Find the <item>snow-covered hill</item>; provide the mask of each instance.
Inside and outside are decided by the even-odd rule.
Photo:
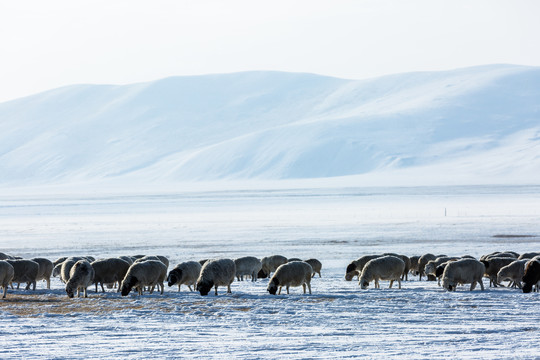
[[[232,180],[273,180],[322,178],[351,179],[358,184],[375,184],[384,179],[385,185],[497,183],[537,183],[540,178],[540,68],[508,65],[492,65],[445,72],[408,73],[366,80],[347,80],[301,73],[256,72],[171,78],[145,83],[121,86],[101,85],[75,85],[0,104],[0,185],[11,186],[73,183],[160,184],[193,181]]]

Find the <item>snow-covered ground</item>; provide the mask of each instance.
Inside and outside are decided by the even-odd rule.
[[[266,291],[267,281],[232,283],[232,295],[203,296],[173,287],[164,294],[121,297],[115,293],[97,294],[91,289],[89,298],[68,299],[59,280],[54,280],[50,292],[40,283],[36,292],[10,289],[7,299],[0,301],[0,327],[3,358],[66,358],[76,356],[88,358],[266,358],[483,358],[538,358],[538,339],[540,335],[540,295],[507,288],[488,288],[471,292],[462,287],[452,294],[444,291],[435,283],[411,279],[403,284],[403,289],[387,289],[388,282],[382,282],[382,288],[361,291],[356,282],[345,282],[344,276],[346,264],[362,255],[385,252],[419,255],[427,252],[477,256],[497,250],[540,251],[540,188],[536,186],[467,186],[463,187],[289,189],[128,193],[81,193],[0,195],[0,251],[25,257],[42,256],[53,259],[66,255],[92,255],[96,257],[143,254],[166,254],[172,265],[181,261],[213,257],[264,256],[274,254],[303,258],[316,257],[323,262],[322,278],[312,280],[313,295],[302,295],[300,288],[293,288],[291,295],[271,296]]]

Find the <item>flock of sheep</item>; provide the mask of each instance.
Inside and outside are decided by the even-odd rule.
[[[180,263],[168,273],[169,261],[165,256],[126,256],[96,260],[92,257],[63,257],[53,262],[44,258],[22,259],[0,252],[0,284],[5,299],[9,285],[27,283],[26,288],[35,290],[37,281],[45,279],[50,290],[50,276],[59,276],[69,297],[87,295],[87,288],[93,284],[98,293],[98,284],[105,293],[105,286],[112,288],[116,286],[122,296],[127,296],[134,288],[141,296],[145,290],[153,293],[156,287],[163,294],[165,281],[171,286],[178,285],[178,292],[182,285],[187,285],[190,291],[198,290],[202,296],[207,295],[213,287],[217,296],[219,286],[226,286],[229,294],[233,280],[243,281],[246,276],[255,281],[259,278],[267,278],[272,274],[266,290],[273,295],[281,293],[283,287],[289,292],[289,288],[301,286],[311,294],[311,279],[317,274],[321,276],[322,263],[316,259],[304,260],[276,255],[265,257],[260,260],[256,257],[248,256],[235,259],[208,259]],[[364,256],[351,262],[346,269],[345,280],[350,281],[357,275],[361,289],[366,289],[373,280],[375,288],[380,288],[379,280],[390,280],[390,289],[396,280],[401,290],[401,280],[408,280],[409,273],[418,275],[420,281],[424,275],[429,280],[442,280],[442,287],[449,291],[455,291],[458,285],[469,284],[471,292],[478,283],[484,291],[483,277],[489,277],[490,286],[498,287],[504,281],[509,281],[508,286],[519,287],[524,292],[538,291],[540,284],[540,253],[495,252],[482,257],[478,260],[470,256],[456,257],[429,254],[409,257],[392,253]]]

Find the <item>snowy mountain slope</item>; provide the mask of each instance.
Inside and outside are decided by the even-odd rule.
[[[466,174],[463,181],[477,183],[498,178],[502,183],[528,176],[540,175],[540,68],[505,65],[492,65],[445,72],[410,73],[359,81],[338,79],[309,74],[258,72],[171,78],[145,83],[121,86],[97,85],[78,85],[53,90],[0,105],[0,184],[25,185],[85,181],[148,182],[152,183],[200,180],[242,179],[301,179],[383,173],[387,174],[419,171],[419,178],[423,180],[432,173]]]

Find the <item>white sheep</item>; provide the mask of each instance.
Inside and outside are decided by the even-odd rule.
[[[238,281],[243,281],[243,277],[246,275],[251,277],[251,281],[254,282],[257,280],[258,272],[262,269],[262,265],[261,260],[255,257],[251,256],[247,256],[245,257],[238,258],[234,260],[236,271],[236,276]]]
[[[167,278],[168,286],[173,286],[174,284],[178,284],[178,290],[179,292],[182,284],[187,285],[190,291],[194,290],[202,267],[199,262],[195,261],[188,261],[179,264],[173,269],[169,273]]]
[[[484,290],[482,279],[485,271],[485,267],[483,263],[475,259],[465,258],[467,259],[461,259],[447,264],[442,276],[442,284],[443,288],[449,291],[455,291],[458,284],[464,284],[471,283],[470,291],[474,290],[477,283],[480,284],[481,290]]]
[[[359,276],[363,269],[366,263],[373,259],[375,259],[384,256],[382,255],[365,255],[356,260],[353,261],[347,266],[346,271],[345,280],[348,281],[352,281],[353,277],[355,276]]]
[[[141,262],[151,260],[156,260],[160,261],[164,264],[165,264],[168,269],[169,265],[169,261],[165,256],[157,255],[153,256],[151,255],[148,255],[144,256],[135,260],[134,263],[139,262]]]
[[[438,285],[440,286],[440,277],[442,276],[442,272],[437,272],[437,268],[444,263],[448,262],[449,261],[454,261],[459,259],[456,257],[452,257],[442,256],[444,257],[439,257],[433,260],[428,261],[424,268],[424,273],[428,276],[432,276],[436,277],[438,281]]]
[[[286,286],[287,294],[289,294],[289,289],[291,286],[295,287],[302,286],[305,295],[307,286],[311,295],[311,284],[310,284],[313,272],[313,269],[310,264],[302,261],[293,261],[280,265],[276,270],[269,282],[267,290],[270,294],[275,295],[279,288],[278,296],[281,293],[282,287]]]
[[[167,266],[162,261],[156,260],[148,260],[141,262],[134,262],[129,268],[124,278],[121,283],[121,292],[122,296],[127,296],[134,286],[137,290],[139,295],[142,295],[144,286],[150,287],[150,295],[157,284],[159,290],[163,295],[164,287],[163,282],[167,275]]]
[[[310,258],[310,259],[305,260],[305,262],[311,265],[313,270],[312,277],[312,278],[316,275],[314,274],[319,274],[319,277],[321,277],[321,275],[322,263],[318,260],[314,258]]]
[[[130,266],[128,262],[122,259],[118,258],[106,258],[108,259],[97,260],[91,263],[94,270],[94,277],[93,282],[95,285],[95,291],[98,292],[98,283],[104,293],[105,291],[103,284],[109,284],[120,283],[124,278]],[[120,287],[118,287],[118,291],[120,291]]]
[[[73,298],[76,290],[77,296],[80,297],[81,288],[83,290],[85,299],[87,296],[87,287],[91,285],[93,281],[94,275],[94,270],[90,263],[86,260],[79,260],[72,266],[70,272],[69,279],[66,284],[65,290],[69,298]]]
[[[128,262],[129,265],[132,265],[135,259],[129,256],[121,256],[117,257],[119,258],[127,262]]]
[[[63,283],[67,283],[70,277],[70,273],[71,269],[75,264],[78,261],[82,260],[86,260],[87,262],[86,258],[80,257],[68,257],[66,260],[56,266],[53,271],[53,275],[54,277],[57,272],[58,266],[60,266],[60,279]]]
[[[3,287],[3,297],[1,298],[6,298],[7,290],[10,283],[11,285],[12,280],[14,276],[14,269],[12,265],[6,261],[2,260],[0,260],[0,286]]]
[[[283,264],[287,263],[287,258],[283,256],[279,255],[271,255],[273,256],[263,257],[261,260],[261,269],[259,272],[258,277],[261,278],[265,278],[269,277],[270,273],[275,272],[278,267]]]
[[[422,276],[425,275],[425,267],[428,262],[432,260],[435,260],[436,258],[446,256],[444,255],[434,255],[430,253],[428,253],[421,256],[418,261],[418,270],[419,280],[422,280]],[[435,277],[432,275],[427,275],[428,280],[435,280]]]
[[[503,267],[498,271],[497,276],[497,282],[501,283],[506,280],[510,281],[509,286],[511,283],[512,287],[516,287],[522,288],[521,281],[524,274],[525,264],[529,261],[526,259],[521,260],[517,260]]]
[[[14,276],[11,283],[27,283],[26,290],[29,290],[31,285],[34,286],[32,290],[36,290],[36,283],[39,272],[39,264],[31,260],[23,259],[11,260],[13,259],[4,260],[12,265],[14,269]]]
[[[38,275],[36,279],[37,281],[41,280],[45,280],[46,282],[47,289],[50,289],[50,281],[51,275],[53,271],[53,266],[54,268],[53,262],[45,258],[33,258],[30,260],[37,262],[39,265],[39,270]]]
[[[227,286],[227,293],[231,293],[231,284],[234,280],[236,273],[236,267],[234,261],[230,259],[209,259],[203,266],[197,282],[196,288],[202,296],[206,296],[212,287],[215,287],[215,295],[218,296],[218,286]]]
[[[362,289],[366,289],[369,285],[370,282],[374,280],[375,284],[375,288],[380,288],[379,280],[390,280],[389,288],[391,288],[394,281],[398,281],[399,289],[401,289],[401,277],[405,268],[405,264],[402,259],[394,256],[384,256],[379,258],[373,259],[367,262],[362,271],[359,280],[359,284]]]
[[[508,265],[517,259],[509,256],[507,257],[487,257],[483,260],[481,260],[485,267],[485,276],[490,279],[490,286],[497,287],[498,285],[503,286],[497,282],[497,274],[501,268]]]
[[[398,254],[392,253],[385,253],[382,255],[387,256],[394,256],[399,258],[403,260],[405,264],[405,267],[404,272],[401,277],[401,280],[407,280],[408,282],[408,274],[410,271],[411,265],[411,261],[409,257],[405,255]]]

